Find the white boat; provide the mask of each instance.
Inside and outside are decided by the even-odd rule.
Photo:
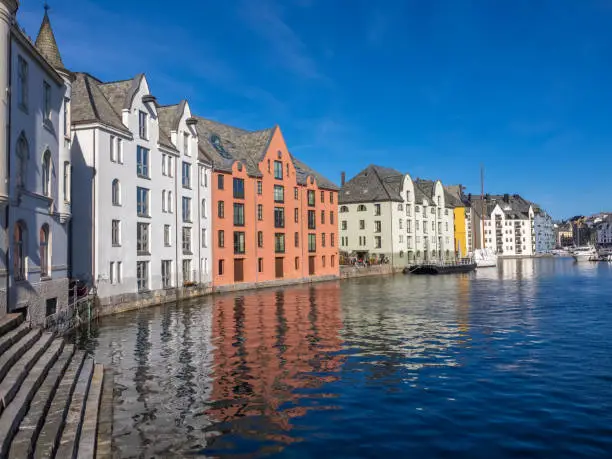
[[[578,262],[585,261],[589,261],[592,259],[597,258],[598,254],[594,246],[582,246],[580,247],[575,247],[571,252],[572,257]]]
[[[491,248],[485,248],[483,249],[475,249],[473,256],[474,260],[478,268],[491,267],[497,267],[497,256]]]

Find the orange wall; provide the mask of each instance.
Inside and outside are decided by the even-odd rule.
[[[265,156],[258,166],[263,177],[249,177],[244,166],[240,172],[238,163],[233,163],[232,174],[216,171],[213,177],[213,247],[214,271],[213,282],[215,286],[234,284],[234,260],[240,258],[244,259],[244,283],[256,283],[276,280],[275,263],[277,257],[283,259],[283,279],[299,279],[309,276],[309,256],[315,256],[315,276],[339,274],[337,223],[337,191],[320,190],[316,182],[311,183],[310,178],[306,186],[297,185],[296,172],[279,128],[277,127]],[[233,227],[233,202],[241,202],[245,204],[245,227]],[[245,231],[245,255],[235,255],[233,245],[233,231]],[[240,200],[233,198],[233,177],[245,179],[245,200]],[[285,208],[285,228],[274,228],[274,210],[276,206]],[[275,233],[285,233],[285,253],[275,253]],[[274,203],[274,185],[282,185],[284,189],[284,203]],[[315,253],[308,253],[308,233],[316,233],[317,243]],[[316,231],[308,230],[308,209],[316,211]],[[274,179],[274,161],[281,161],[283,165],[283,179]],[[307,204],[307,190],[315,190],[315,206],[309,208]],[[225,218],[218,218],[218,201],[223,201],[225,206]],[[224,230],[225,238],[225,247],[220,249],[218,230]],[[263,232],[263,248],[257,248],[257,234],[259,230]],[[260,222],[257,218],[257,204],[263,205],[263,218]],[[223,191],[218,189],[218,175],[225,175]],[[257,195],[257,180],[262,180],[262,195]],[[219,260],[224,260],[224,275],[219,275]],[[263,272],[258,272],[258,258],[263,259]],[[299,222],[295,222],[294,211],[297,207],[299,214]],[[321,225],[321,211],[325,211],[325,223]],[[299,233],[299,245],[295,246],[295,232]],[[322,233],[325,233],[326,245],[322,247]],[[324,191],[324,203],[321,203],[320,191]],[[294,190],[298,187],[298,200],[295,199]],[[329,218],[332,211],[334,215],[334,222]],[[299,259],[297,270],[295,264],[295,258]],[[333,232],[334,246],[330,246]],[[290,167],[287,174],[287,163]],[[333,192],[333,203],[330,196]]]

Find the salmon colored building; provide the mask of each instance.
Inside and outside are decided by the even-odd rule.
[[[338,188],[333,183],[298,160],[289,152],[279,127],[251,132],[199,118],[197,126],[200,150],[213,163],[212,188],[212,214],[213,288],[220,290],[251,287],[260,284],[286,283],[337,277],[339,273],[337,225],[337,206]]]

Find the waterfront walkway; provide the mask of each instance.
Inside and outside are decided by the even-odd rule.
[[[101,404],[102,397],[112,399],[112,377],[104,372],[102,365],[96,363],[82,351],[75,351],[75,347],[50,333],[27,326],[20,314],[10,314],[0,320],[0,458],[79,458],[110,457],[110,422],[113,416],[108,411],[106,402]]]

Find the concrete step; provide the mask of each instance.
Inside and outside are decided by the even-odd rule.
[[[13,365],[0,384],[0,416],[15,396],[21,385],[30,371],[50,345],[53,339],[53,333],[43,333],[40,339],[34,343],[30,349],[22,355],[20,359]]]
[[[0,355],[3,355],[5,351],[9,349],[12,345],[19,341],[22,337],[30,331],[29,324],[23,323],[18,326],[0,337]]]
[[[1,336],[20,325],[23,321],[23,316],[20,314],[9,314],[4,317],[0,319],[0,336]]]
[[[81,433],[85,407],[93,372],[94,365],[92,358],[87,358],[79,375],[78,380],[73,393],[68,414],[66,418],[59,446],[57,450],[56,457],[64,459],[75,459],[77,454],[79,438]]]
[[[93,374],[86,402],[80,437],[78,443],[78,450],[77,459],[95,459],[96,455],[97,430],[98,424],[98,419],[104,374],[103,364],[96,364],[94,368]]]
[[[33,454],[33,450],[36,440],[45,420],[55,393],[74,353],[74,345],[65,345],[61,354],[46,376],[31,402],[27,413],[19,425],[19,429],[13,439],[9,452],[8,459],[18,459],[31,458]]]
[[[34,329],[29,332],[0,356],[0,381],[4,381],[3,380],[15,362],[20,359],[23,354],[28,351],[39,338],[42,333],[40,329]]]
[[[63,339],[55,339],[42,355],[37,360],[23,381],[11,402],[9,403],[0,416],[0,457],[5,457],[8,453],[10,444],[19,426],[29,407],[31,401],[44,379],[62,351],[63,345]],[[40,345],[45,340],[44,336],[36,345]],[[25,359],[28,353],[24,354]],[[3,383],[7,381],[7,377]]]
[[[98,427],[96,451],[96,459],[112,459],[112,427],[113,417],[114,385],[114,375],[111,369],[105,368],[100,406],[98,418]]]
[[[64,424],[71,402],[71,398],[78,380],[78,378],[85,360],[85,353],[79,350],[72,359],[67,369],[58,386],[46,416],[44,423],[36,440],[34,450],[34,457],[38,459],[56,457],[55,454],[61,437]]]

